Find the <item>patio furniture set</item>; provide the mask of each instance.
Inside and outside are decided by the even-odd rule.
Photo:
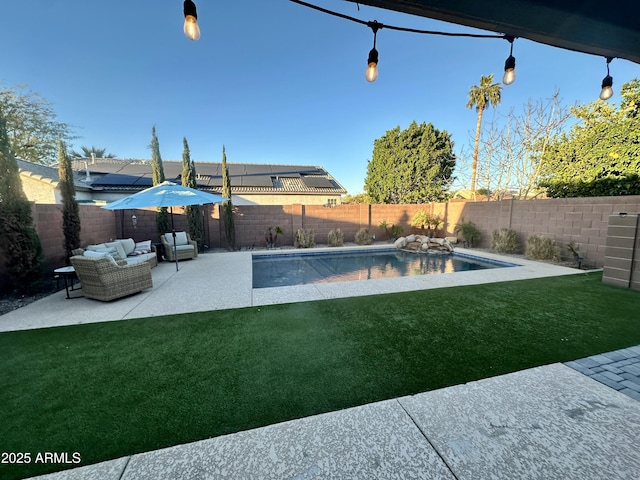
[[[95,245],[90,245],[85,248],[73,250],[73,255],[70,259],[72,267],[66,267],[65,273],[53,272],[64,279],[68,298],[78,298],[69,296],[68,279],[73,292],[73,278],[69,276],[75,274],[79,279],[84,297],[105,301],[109,301],[127,296],[152,287],[152,281],[151,268],[156,266],[158,262],[155,246],[149,241],[136,243],[133,239],[128,238]],[[169,261],[192,259],[197,257],[197,243],[191,239],[187,232],[176,232],[176,246],[173,245],[173,234],[169,233],[161,236],[165,259]]]

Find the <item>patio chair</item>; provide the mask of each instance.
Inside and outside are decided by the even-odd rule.
[[[136,293],[148,288],[152,288],[151,266],[148,262],[144,262],[128,265],[117,264],[111,258],[100,257],[72,256],[70,260],[81,283],[84,296],[90,298],[103,301],[109,301]]]
[[[193,241],[187,232],[176,232],[176,252],[178,260],[192,259],[197,257],[198,251],[197,242]],[[163,245],[164,253],[165,258],[169,261],[175,261],[173,235],[172,233],[167,233],[161,236],[161,241]]]

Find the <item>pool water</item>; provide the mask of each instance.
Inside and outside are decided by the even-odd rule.
[[[332,282],[363,280],[405,276],[435,274],[516,266],[516,265],[455,253],[414,253],[391,249],[389,250],[337,252],[309,252],[309,253],[253,255],[253,288],[261,288]]]

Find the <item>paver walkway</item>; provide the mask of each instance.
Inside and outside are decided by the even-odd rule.
[[[639,401],[640,401],[640,345],[588,357],[578,360],[564,363],[568,366],[606,385]]]

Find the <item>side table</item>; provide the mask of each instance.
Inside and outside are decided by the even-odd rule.
[[[77,298],[81,297],[71,297],[69,292],[82,288],[81,287],[75,288],[75,281],[77,278],[74,266],[66,266],[54,270],[54,277],[57,281],[61,278],[63,279],[66,293],[66,298],[68,299]]]

